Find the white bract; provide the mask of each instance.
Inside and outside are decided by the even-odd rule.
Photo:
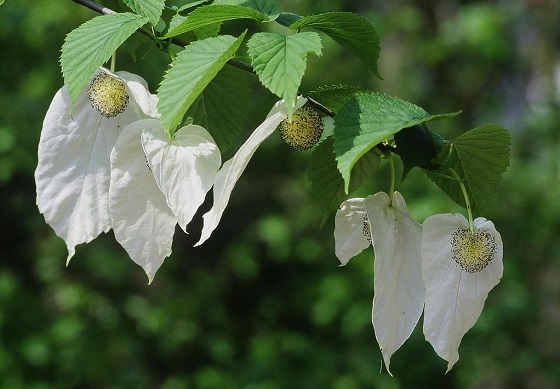
[[[118,138],[111,156],[110,210],[116,239],[125,249],[133,261],[140,265],[146,273],[150,283],[166,257],[170,255],[175,226],[178,223],[185,229],[210,188],[220,164],[220,152],[209,133],[198,125],[188,125],[178,130],[170,141],[157,119],[144,119],[128,125]]]
[[[95,73],[88,87],[78,95],[73,108],[71,98],[65,86],[57,92],[46,114],[43,124],[38,151],[38,164],[35,174],[37,193],[37,204],[46,221],[65,242],[68,249],[68,262],[74,254],[76,245],[89,242],[101,233],[110,230],[112,226],[109,210],[109,185],[110,171],[109,156],[122,129],[131,123],[143,118],[157,117],[156,107],[157,97],[149,93],[146,82],[141,78],[127,72],[118,72],[114,74],[102,68]]]
[[[203,128],[197,125],[189,125],[178,130],[170,142],[158,120],[151,120],[147,128],[142,134],[142,145],[158,186],[165,195],[169,206],[176,216],[182,229],[186,232],[186,227],[204,200],[207,193],[213,185],[217,172],[221,164],[221,156],[220,151],[210,134]]]
[[[422,254],[423,262],[422,272],[426,290],[426,298],[424,316],[424,333],[426,338],[432,345],[437,354],[448,362],[448,372],[459,359],[458,348],[463,336],[476,322],[480,315],[489,292],[501,279],[503,271],[503,243],[500,235],[496,230],[493,223],[483,218],[475,218],[471,232],[467,219],[462,214],[441,214],[428,217],[423,224]]]
[[[336,254],[343,265],[369,245],[373,244],[375,256],[374,269],[374,297],[372,313],[372,321],[376,337],[380,346],[387,369],[390,373],[390,358],[399,347],[409,338],[421,315],[424,303],[424,286],[422,281],[421,260],[420,252],[423,227],[412,218],[407,209],[405,201],[399,192],[395,192],[391,204],[387,193],[380,192],[363,199],[349,199],[342,204],[335,217],[335,240]]]
[[[226,207],[234,187],[247,165],[249,161],[261,143],[269,137],[279,125],[281,121],[287,118],[288,114],[285,101],[281,100],[274,106],[263,123],[259,125],[237,152],[230,160],[226,161],[218,172],[214,181],[213,194],[213,207],[203,217],[204,223],[200,239],[196,246],[200,245],[206,241],[217,226]],[[293,108],[294,111],[301,107],[307,102],[307,98],[299,97],[298,98]]]

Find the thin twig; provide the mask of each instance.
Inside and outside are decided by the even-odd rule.
[[[82,5],[98,13],[107,15],[108,14],[112,14],[116,13],[116,12],[112,10],[90,0],[71,0],[74,2]]]
[[[71,0],[76,3],[84,6],[98,13],[106,15],[112,14],[116,14],[116,12],[97,3],[91,0]],[[226,62],[230,65],[238,68],[249,73],[256,74],[255,71],[251,65],[242,61],[235,59],[231,59]],[[308,99],[308,103],[313,106],[317,109],[330,117],[334,117],[335,113],[314,99],[308,96],[303,96]],[[186,44],[177,39],[171,38],[171,43],[181,46],[186,46]],[[138,30],[142,33],[149,36],[144,30]]]

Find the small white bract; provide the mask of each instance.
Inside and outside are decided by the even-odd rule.
[[[89,85],[77,97],[73,107],[71,98],[65,86],[56,93],[44,119],[38,151],[38,164],[35,174],[37,193],[37,204],[46,221],[66,243],[68,250],[67,262],[74,256],[76,245],[89,242],[101,233],[110,230],[112,225],[109,210],[109,180],[110,176],[109,155],[122,129],[131,123],[143,118],[158,117],[156,109],[157,97],[149,92],[146,82],[141,78],[127,72],[118,72],[114,74],[102,68],[97,71]]]
[[[467,219],[462,214],[441,214],[428,217],[423,224],[422,255],[423,264],[422,269],[424,282],[426,286],[426,299],[424,317],[424,332],[426,339],[431,343],[438,355],[448,362],[448,372],[459,359],[458,348],[465,333],[474,326],[480,315],[489,292],[501,279],[503,271],[503,244],[500,236],[492,222],[482,218],[474,219],[474,231],[470,229]]]
[[[206,241],[210,236],[219,223],[235,185],[248,164],[251,158],[261,143],[269,137],[276,129],[282,120],[288,117],[288,114],[285,101],[281,100],[272,108],[264,122],[256,128],[247,140],[230,160],[226,161],[218,172],[216,176],[213,188],[213,207],[203,217],[204,223],[201,236],[196,246],[200,245]],[[296,110],[301,107],[307,102],[307,98],[299,97],[294,105],[293,110]]]
[[[395,192],[391,204],[387,193],[380,192],[366,198],[356,198],[345,201],[337,212],[335,219],[335,252],[343,266],[348,260],[372,244],[375,252],[374,273],[374,297],[372,313],[372,321],[376,337],[380,346],[386,367],[390,374],[390,358],[410,336],[421,315],[424,303],[424,285],[422,281],[420,248],[422,235],[422,226],[412,218],[407,209],[405,201],[399,192]]]

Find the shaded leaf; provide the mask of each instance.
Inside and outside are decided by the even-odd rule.
[[[245,34],[237,38],[227,35],[209,38],[194,42],[179,53],[161,83],[158,92],[159,99],[158,108],[161,115],[161,121],[167,134],[171,135],[180,123],[184,115],[191,105],[223,67],[228,60],[233,58],[241,43]]]
[[[348,49],[364,62],[371,71],[380,78],[377,64],[380,51],[379,40],[378,34],[374,26],[362,16],[353,13],[345,12],[330,12],[321,14],[308,16],[296,22],[290,26],[291,29],[298,30],[306,27],[318,30],[326,34],[342,46]]]
[[[245,73],[241,70],[231,67],[224,67],[208,85],[186,113],[193,118],[193,123],[200,125],[206,129],[212,136],[223,153],[239,135],[247,118],[251,105],[250,106],[251,90]]]
[[[328,137],[314,148],[309,164],[308,175],[311,185],[313,195],[323,208],[323,223],[330,214],[335,211],[346,198],[344,183],[342,176],[338,170],[334,152],[334,138]],[[379,156],[373,153],[366,153],[356,164],[352,172],[350,187],[350,193],[354,192],[372,175],[374,170],[378,167],[381,160]]]
[[[394,138],[396,143],[398,153],[404,165],[401,181],[405,179],[410,170],[416,166],[423,167],[428,167],[438,155],[443,146],[441,137],[427,129],[422,123],[402,130],[395,134]]]

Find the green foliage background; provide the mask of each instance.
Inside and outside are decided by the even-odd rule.
[[[504,240],[504,279],[490,294],[480,320],[462,341],[459,363],[445,376],[445,364],[423,338],[420,326],[392,359],[393,378],[380,370],[382,360],[371,325],[373,253],[365,252],[340,269],[334,254],[332,217],[320,228],[323,208],[312,199],[305,172],[308,153],[298,153],[282,145],[279,136],[265,141],[239,182],[219,227],[204,246],[192,249],[201,227],[200,213],[188,236],[177,231],[172,254],[149,287],[146,278],[109,233],[79,248],[67,269],[65,245],[46,224],[36,208],[33,174],[42,119],[62,79],[58,62],[64,35],[96,14],[70,1],[35,0],[26,2],[9,0],[0,6],[0,242],[0,388],[409,388],[554,388],[560,386],[560,200],[560,3],[552,0],[419,2],[281,0],[284,10],[304,15],[330,11],[355,11],[371,20],[380,32],[382,49],[379,65],[382,81],[369,74],[359,60],[324,37],[323,58],[310,57],[303,87],[309,91],[325,84],[346,83],[387,93],[417,104],[432,114],[464,110],[459,117],[429,125],[450,139],[475,126],[496,122],[510,129],[513,141],[511,165],[483,216],[494,221]],[[434,213],[462,211],[415,168],[400,189],[418,221]],[[120,52],[117,67],[145,76],[154,92],[168,60],[142,36],[134,36]],[[240,143],[269,110],[276,98],[262,90],[254,79],[255,106]],[[372,191],[388,189],[386,165],[367,184]],[[119,10],[115,2],[106,3]]]

